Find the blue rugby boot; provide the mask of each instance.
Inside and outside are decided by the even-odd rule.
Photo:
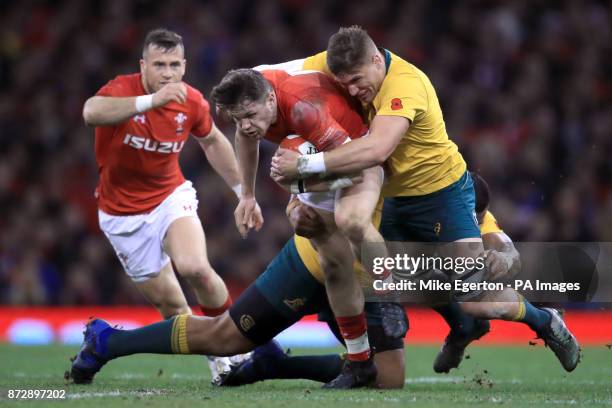
[[[108,337],[114,329],[105,321],[100,319],[93,319],[87,323],[82,346],[78,353],[72,360],[71,370],[68,377],[76,384],[87,384],[91,383],[96,373],[111,359],[107,357],[106,342]]]

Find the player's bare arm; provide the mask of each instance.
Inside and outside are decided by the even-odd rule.
[[[255,188],[256,176],[259,154],[259,140],[245,136],[238,130],[236,133],[235,142],[241,179],[242,192],[239,203],[234,213],[236,225],[242,237],[245,238],[250,230],[254,228],[257,232],[262,226],[264,221],[258,204],[255,197]]]
[[[235,191],[240,200],[240,188],[241,182],[236,157],[232,145],[222,132],[213,124],[210,134],[205,137],[197,139],[206,156],[207,159],[215,171],[223,178],[227,185]]]
[[[510,279],[514,277],[520,272],[521,266],[520,256],[509,236],[503,232],[493,232],[482,235],[483,242],[486,252],[486,263],[490,274],[489,278],[493,280],[504,279]]]
[[[88,99],[85,104],[83,110],[83,117],[86,124],[90,126],[104,126],[115,125],[123,122],[137,114],[163,106],[172,101],[183,104],[186,100],[187,94],[187,87],[183,82],[167,83],[154,94],[134,97],[118,97],[94,96]],[[138,98],[151,97],[150,101],[143,104],[139,102]]]
[[[322,179],[317,176],[312,176],[305,179],[296,180],[291,182],[283,182],[277,174],[271,172],[271,177],[282,188],[293,194],[297,194],[311,192],[324,192],[333,191],[353,186],[362,182],[364,176],[360,173],[346,176],[328,177]]]
[[[287,150],[279,150],[272,160],[272,171],[279,175],[279,180],[283,181],[325,172],[330,173],[350,173],[382,164],[392,153],[409,128],[410,122],[407,118],[396,116],[376,116],[371,123],[369,136],[354,140],[331,151],[322,152],[315,155],[301,156],[294,152]]]

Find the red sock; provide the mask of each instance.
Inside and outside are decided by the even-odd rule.
[[[222,314],[229,309],[233,302],[232,301],[231,297],[228,295],[227,299],[224,304],[216,308],[205,307],[205,306],[200,305],[200,308],[204,316],[213,317],[218,316]]]
[[[370,348],[368,340],[366,319],[364,311],[361,314],[353,316],[338,317],[336,318],[341,334],[345,341],[348,354],[347,356],[349,360],[358,361],[366,361],[370,356]]]

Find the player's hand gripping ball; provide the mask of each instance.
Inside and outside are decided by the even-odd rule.
[[[303,155],[309,154],[313,154],[317,153],[316,147],[311,143],[300,136],[295,134],[293,135],[289,135],[282,140],[278,147],[294,151]]]
[[[315,146],[307,140],[303,139],[300,135],[293,134],[289,135],[282,140],[279,146],[281,148],[293,151],[301,155],[314,154],[318,152]],[[272,167],[270,175],[276,182],[281,182],[277,173],[276,173]]]

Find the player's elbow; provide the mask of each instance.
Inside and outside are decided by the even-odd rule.
[[[96,126],[97,124],[97,117],[96,112],[93,106],[92,100],[91,98],[86,101],[86,102],[83,107],[83,111],[82,112],[84,121],[86,125],[91,126]]]
[[[96,96],[88,99],[85,103],[83,107],[83,118],[86,125],[91,126],[100,126],[108,124],[105,121],[100,108],[96,106]]]
[[[372,166],[383,165],[391,153],[384,145],[376,144],[371,146],[368,150]]]

